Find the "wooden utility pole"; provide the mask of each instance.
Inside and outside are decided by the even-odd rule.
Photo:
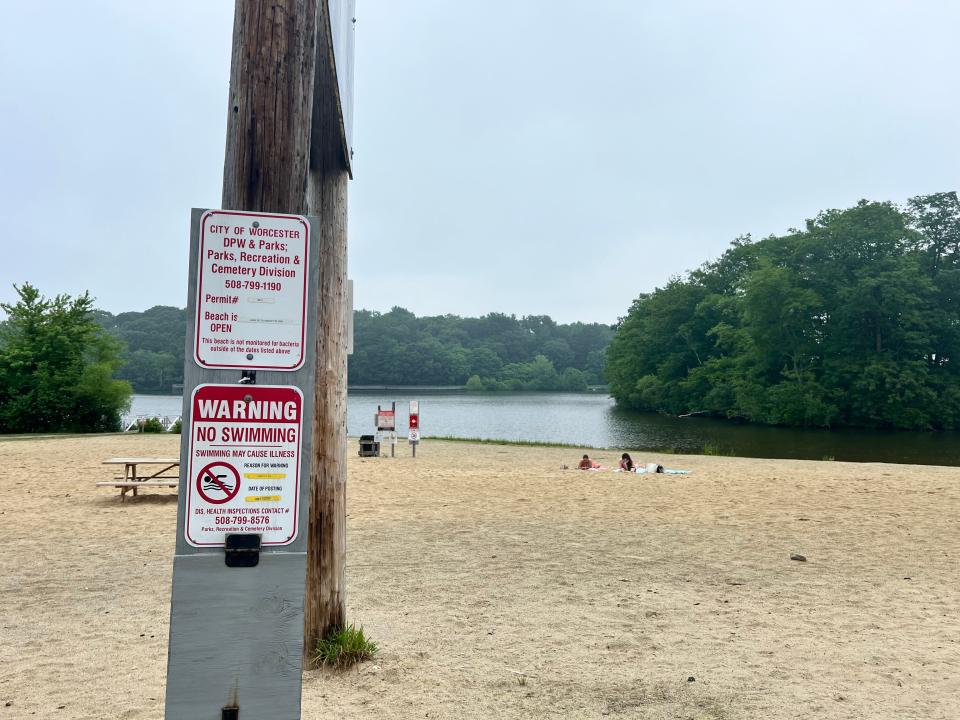
[[[349,164],[333,50],[328,0],[237,0],[234,23],[222,208],[320,216],[320,272],[312,280],[318,287],[314,424],[312,429],[311,498],[308,524],[307,587],[305,601],[305,656],[310,656],[317,640],[332,628],[344,624],[345,603],[346,379],[346,337],[345,330],[347,191]]]

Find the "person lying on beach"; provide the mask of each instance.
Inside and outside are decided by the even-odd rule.
[[[583,470],[606,470],[599,462],[591,459],[586,453],[579,463],[576,469]]]
[[[690,470],[682,470],[667,468],[658,463],[649,463],[639,466],[635,464],[628,453],[623,453],[619,465],[619,471],[626,472],[631,472],[640,474],[657,473],[679,475],[684,475],[689,474]]]
[[[675,475],[685,475],[690,474],[691,470],[686,470],[667,468],[657,463],[647,463],[646,465],[637,467],[634,471],[639,474],[656,473]]]

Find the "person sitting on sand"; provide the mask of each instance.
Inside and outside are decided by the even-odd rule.
[[[623,453],[619,463],[620,470],[630,472],[634,472],[635,468],[634,462],[632,460],[631,456],[627,453]]]

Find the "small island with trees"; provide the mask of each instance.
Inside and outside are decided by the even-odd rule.
[[[912,198],[904,209],[887,202],[862,201],[850,209],[824,211],[800,229],[754,242],[749,237],[736,240],[721,258],[638,298],[620,323],[607,355],[606,376],[616,401],[627,408],[681,415],[694,413],[771,425],[916,429],[957,429],[960,425],[960,205],[955,191]]]

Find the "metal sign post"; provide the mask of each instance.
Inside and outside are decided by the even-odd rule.
[[[420,441],[419,408],[419,402],[416,400],[411,400],[409,404],[408,442],[412,447],[412,455],[416,458],[416,449]]]
[[[316,303],[319,219],[298,216],[196,209],[192,212],[188,313],[194,320],[187,332],[176,549],[174,558],[165,715],[167,720],[234,718],[300,718],[307,535],[303,527],[307,517],[313,412]]]
[[[375,423],[377,431],[382,441],[384,434],[390,442],[391,450],[391,458],[395,457],[396,433],[396,404],[394,401],[390,410],[382,410],[378,403],[377,413],[375,417]]]

